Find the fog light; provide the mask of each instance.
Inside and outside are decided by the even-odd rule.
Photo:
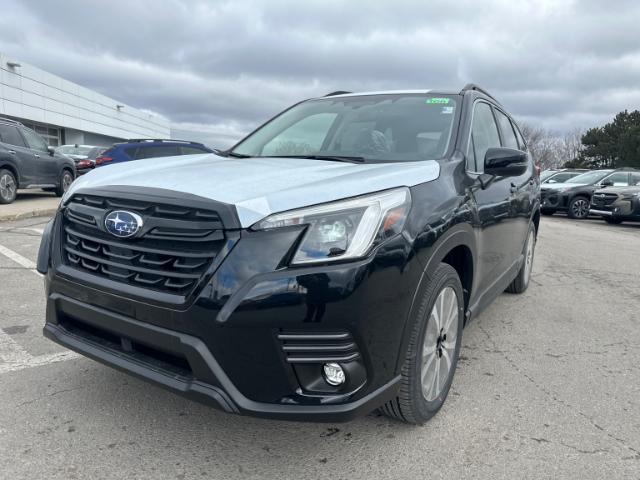
[[[333,386],[337,386],[342,385],[345,381],[345,374],[343,368],[339,364],[335,363],[326,363],[323,367],[324,378],[327,383]]]

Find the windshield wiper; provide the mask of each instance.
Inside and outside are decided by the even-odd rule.
[[[228,157],[241,158],[250,158],[253,156],[249,155],[241,154],[228,150],[222,151],[223,150],[219,150],[215,152],[222,156]]]
[[[344,156],[322,155],[277,155],[279,156],[274,156],[262,157],[265,158],[295,158],[308,159],[321,160],[342,162],[351,163],[365,163],[365,157],[349,156]]]

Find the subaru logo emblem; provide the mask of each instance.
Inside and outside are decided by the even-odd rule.
[[[104,222],[106,230],[113,235],[120,238],[127,238],[136,234],[143,225],[143,219],[137,214],[132,212],[120,210],[116,210],[109,213],[105,218]]]

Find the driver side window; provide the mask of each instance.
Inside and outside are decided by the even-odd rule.
[[[35,150],[46,153],[48,152],[47,144],[39,135],[32,131],[27,129],[23,129],[22,132],[25,138],[30,149]]]
[[[471,132],[471,136],[467,152],[467,166],[468,170],[479,173],[484,172],[484,159],[486,152],[489,148],[501,146],[497,126],[490,105],[484,102],[477,102],[474,108],[473,120]]]

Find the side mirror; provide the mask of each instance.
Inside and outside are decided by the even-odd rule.
[[[600,186],[604,188],[605,187],[609,187],[614,185],[614,182],[610,179],[606,179],[601,182]]]
[[[510,177],[522,175],[526,172],[528,165],[528,157],[526,153],[515,149],[501,147],[499,148],[489,148],[485,154],[484,165],[484,173],[491,175],[505,177]]]
[[[50,156],[53,156],[55,152],[55,149],[53,147],[49,146],[48,145],[47,150]]]
[[[553,179],[549,179],[548,181],[544,182],[545,183],[553,184],[558,183],[557,181]]]

